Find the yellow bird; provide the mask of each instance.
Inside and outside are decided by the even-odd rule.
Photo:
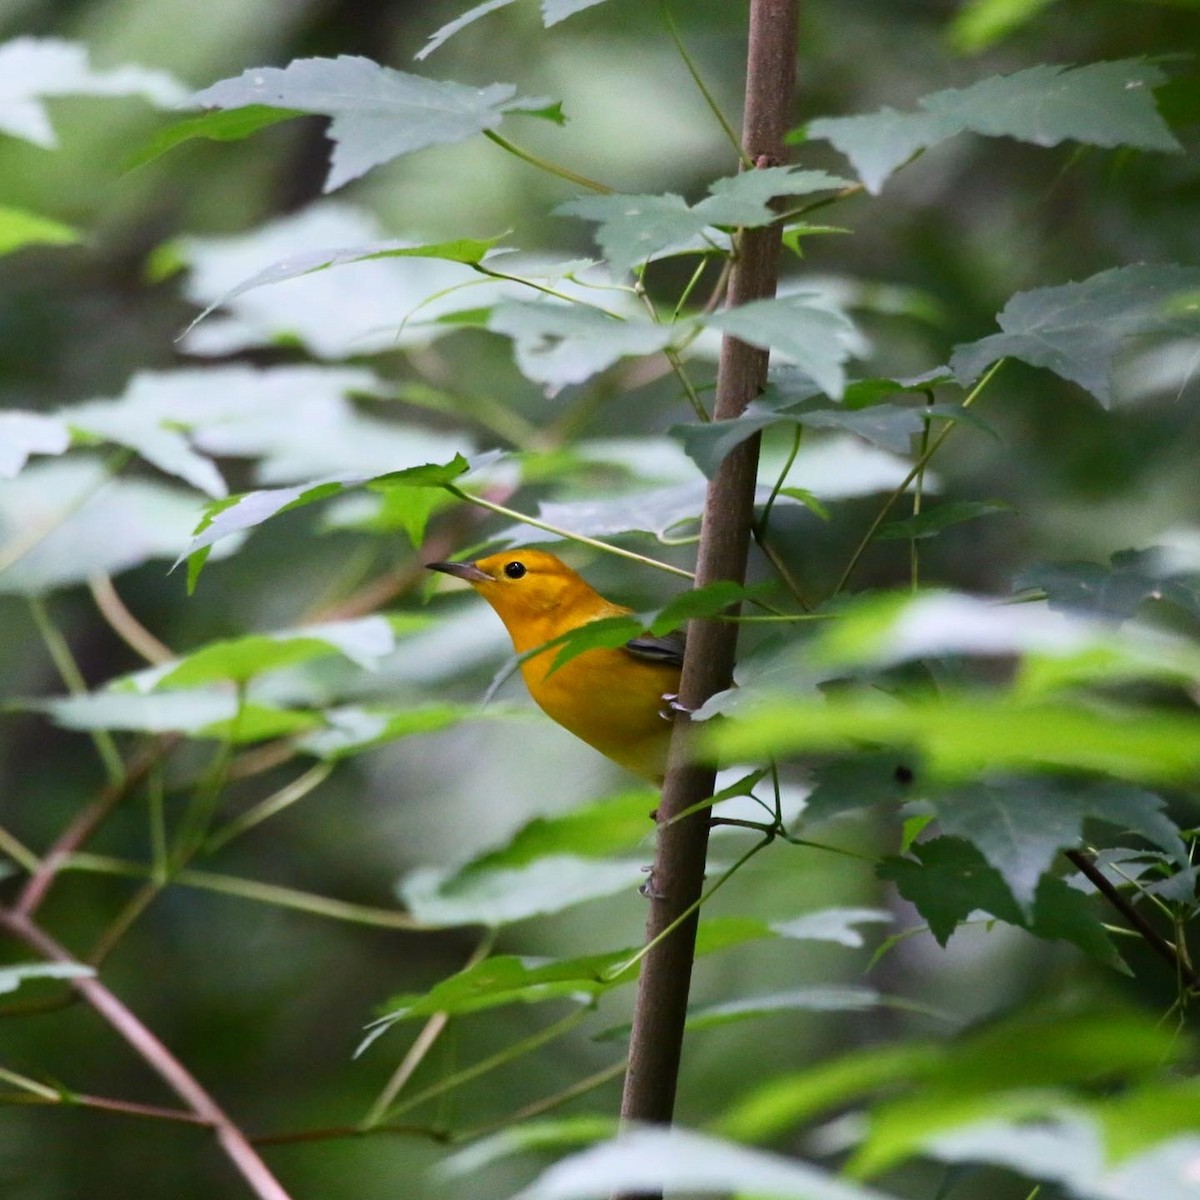
[[[559,646],[524,659],[519,666],[531,697],[553,720],[615,762],[646,779],[662,782],[671,730],[671,707],[679,687],[684,639],[677,634],[660,637],[645,634],[618,648],[596,648],[584,651],[551,673]],[[520,549],[487,556],[474,562],[433,562],[427,567],[465,580],[488,601],[504,624],[519,656],[587,623],[607,617],[627,615],[633,610],[606,600],[580,576],[548,551]]]

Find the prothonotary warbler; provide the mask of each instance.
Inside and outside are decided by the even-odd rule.
[[[678,691],[684,640],[678,635],[657,637],[647,634],[616,648],[596,648],[584,651],[551,673],[559,646],[523,659],[519,667],[532,698],[553,720],[615,762],[644,778],[660,782],[664,774],[674,698]],[[579,575],[547,551],[520,549],[486,556],[474,562],[434,562],[427,567],[465,580],[489,602],[504,624],[519,656],[569,631],[598,619],[628,614],[633,610],[606,600]]]

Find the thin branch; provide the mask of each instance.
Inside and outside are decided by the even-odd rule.
[[[70,984],[84,999],[185,1104],[198,1122],[211,1127],[221,1148],[256,1196],[263,1200],[290,1200],[288,1194],[271,1172],[244,1134],[187,1069],[145,1025],[95,976],[82,976],[70,979]],[[50,961],[71,963],[76,960],[65,949],[23,914],[0,909],[0,928]]]
[[[1175,946],[1162,936],[1134,905],[1117,889],[1098,867],[1090,855],[1080,850],[1066,850],[1064,854],[1163,960],[1167,962],[1190,991],[1200,991],[1200,977]]]
[[[124,776],[119,782],[105,787],[87,807],[83,809],[59,836],[43,857],[39,866],[31,875],[14,904],[14,913],[30,918],[42,903],[58,871],[64,867],[72,854],[85,844],[113,810],[179,739],[173,735],[155,741],[126,766]]]
[[[397,930],[416,931],[425,928],[407,912],[359,904],[279,885],[200,870],[184,869],[172,876],[173,884],[209,891],[294,910],[317,916],[363,925]],[[68,857],[61,868],[136,878],[151,877],[153,869],[142,864],[108,856],[80,853]]]
[[[544,159],[520,147],[492,130],[484,130],[484,136],[509,153],[541,170],[592,191],[602,194],[613,194],[613,188]]]
[[[71,694],[77,696],[87,693],[88,689],[66,639],[51,619],[42,597],[30,595],[27,599],[28,606],[51,659]],[[109,783],[115,785],[120,783],[124,773],[124,764],[111,733],[105,729],[91,729],[89,734],[104,767]]]
[[[124,603],[108,574],[101,573],[91,577],[88,582],[89,589],[100,613],[110,626],[127,645],[148,662],[158,664],[170,661],[175,657],[171,650],[140,623]]]
[[[433,1014],[422,1028],[413,1043],[361,1122],[363,1126],[369,1127],[380,1123],[398,1095],[424,1060],[449,1022],[449,1014],[442,1012]],[[470,969],[487,957],[495,943],[496,931],[491,929],[480,941],[462,969]]]
[[[925,468],[957,424],[950,421],[921,454],[905,477],[889,496],[860,540],[833,591],[832,596],[840,594],[891,508],[905,493],[910,484],[924,472]],[[1003,364],[1002,358],[994,364],[982,377],[964,400],[962,407],[967,408],[976,400]]]
[[[460,499],[516,521],[607,553],[613,554],[690,580],[694,578],[693,574],[681,568],[539,520],[465,491],[451,484],[444,484],[445,490]]]

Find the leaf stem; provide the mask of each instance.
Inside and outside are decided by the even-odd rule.
[[[615,189],[571,170],[542,158],[519,146],[492,130],[483,130],[484,136],[502,149],[536,168],[597,193],[604,194],[613,194]]]
[[[27,599],[29,609],[48,652],[69,692],[75,696],[87,694],[88,687],[73,656],[66,639],[50,617],[42,597],[30,595]],[[103,765],[110,786],[118,786],[125,775],[125,766],[109,730],[95,729],[90,731],[90,736]]]
[[[749,168],[753,166],[753,162],[746,153],[736,132],[721,110],[714,97],[704,82],[691,56],[686,49],[670,9],[668,0],[662,0],[660,7],[665,26],[680,57],[708,107],[717,121],[743,167]]]
[[[539,520],[461,489],[453,484],[443,484],[444,489],[459,499],[497,514],[566,539],[690,580],[694,578],[693,574],[681,568]]]
[[[433,1014],[422,1028],[408,1051],[360,1123],[360,1127],[367,1128],[373,1127],[382,1122],[389,1108],[431,1049],[449,1022],[449,1015],[443,1012]],[[463,969],[468,970],[487,957],[495,943],[496,930],[489,930],[476,947]]]
[[[907,475],[888,497],[858,544],[831,595],[831,599],[841,593],[887,514],[911,484],[925,468],[952,431],[955,423],[950,422],[923,452]],[[1001,359],[991,366],[964,400],[962,407],[967,408],[975,401],[1003,364],[1005,360]]]

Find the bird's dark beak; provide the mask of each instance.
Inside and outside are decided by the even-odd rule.
[[[470,562],[433,562],[426,564],[426,568],[455,576],[470,583],[493,582],[492,577]]]

